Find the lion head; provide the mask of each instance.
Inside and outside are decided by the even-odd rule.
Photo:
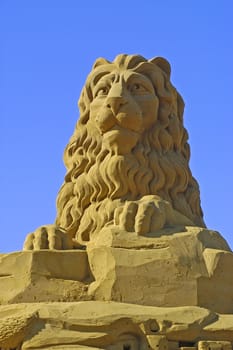
[[[196,181],[192,176],[189,166],[190,150],[188,143],[188,135],[183,125],[183,114],[184,104],[180,95],[170,82],[170,65],[164,58],[157,58],[148,60],[138,55],[122,55],[117,56],[112,63],[102,58],[96,61],[83,89],[79,100],[80,116],[73,134],[65,150],[64,161],[67,171],[64,183],[59,192],[57,200],[57,215],[56,224],[60,226],[82,243],[88,241],[93,233],[110,223],[113,218],[115,209],[127,201],[137,200],[147,195],[156,195],[171,203],[173,208],[188,218],[197,226],[204,226],[202,211],[200,205],[199,187]]]

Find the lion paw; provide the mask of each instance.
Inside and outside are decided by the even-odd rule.
[[[32,233],[28,234],[25,240],[23,250],[40,250],[44,249],[57,250],[64,250],[73,249],[73,244],[72,240],[65,230],[55,225],[45,225],[47,226],[42,226],[40,227]]]
[[[166,216],[164,211],[160,207],[156,196],[146,196],[138,201],[134,201],[126,202],[124,206],[116,209],[114,217],[114,224],[120,227],[120,228],[129,232],[135,232],[139,235],[143,235],[149,232],[154,232],[164,227]]]

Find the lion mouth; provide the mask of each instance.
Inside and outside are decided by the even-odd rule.
[[[113,127],[108,131],[103,134],[103,145],[108,149],[112,150],[113,153],[122,155],[130,153],[132,149],[136,144],[140,138],[140,134],[131,130],[124,128],[120,126],[117,125]]]
[[[130,129],[123,127],[119,125],[115,125],[115,126],[108,130],[103,134],[111,136],[110,135],[114,136],[112,135],[114,135],[118,136],[116,135],[123,136],[123,134],[126,138],[126,136],[130,137],[130,136],[134,135],[134,137],[139,134],[139,133]]]

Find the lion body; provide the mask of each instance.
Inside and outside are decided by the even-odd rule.
[[[112,63],[100,58],[88,77],[79,101],[80,115],[77,125],[64,154],[64,161],[67,171],[64,183],[59,192],[57,200],[57,215],[56,224],[62,227],[74,238],[83,244],[91,239],[92,235],[114,222],[115,212],[130,202],[134,203],[148,196],[154,195],[170,203],[173,208],[197,226],[204,226],[202,211],[200,205],[200,197],[198,184],[192,175],[189,166],[190,152],[188,142],[188,135],[183,125],[183,100],[170,81],[169,64],[163,59],[159,58],[149,61],[140,56],[119,55]]]

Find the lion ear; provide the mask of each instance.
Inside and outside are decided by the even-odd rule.
[[[107,60],[101,57],[97,59],[94,64],[92,68],[92,69],[96,68],[101,65],[109,64],[110,62]]]
[[[167,74],[170,79],[171,72],[171,68],[170,64],[167,60],[162,57],[156,57],[152,59],[148,62],[152,62],[151,63],[155,64]]]

